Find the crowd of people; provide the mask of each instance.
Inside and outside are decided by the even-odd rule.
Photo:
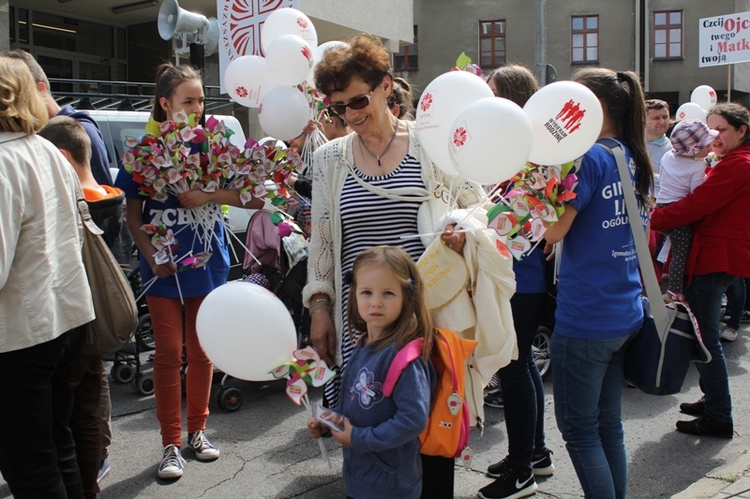
[[[438,169],[421,143],[414,122],[413,89],[407,80],[393,75],[391,56],[378,38],[362,33],[325,53],[315,70],[315,85],[331,102],[321,122],[312,122],[289,146],[302,149],[308,136],[321,131],[327,140],[315,150],[305,172],[286,179],[302,196],[309,238],[307,281],[301,296],[309,314],[310,342],[336,374],[323,390],[323,404],[342,415],[343,431],[332,430],[311,419],[307,428],[315,439],[331,434],[344,447],[343,484],[349,497],[453,498],[454,458],[420,453],[420,435],[428,420],[437,373],[429,357],[440,326],[479,342],[470,375],[490,390],[466,393],[474,425],[483,423],[482,403],[504,407],[509,453],[486,470],[491,482],[477,492],[483,498],[521,498],[537,492],[536,477],[553,475],[555,468],[544,435],[544,385],[532,355],[532,343],[549,296],[547,273],[551,258],[558,258],[555,323],[551,344],[554,409],[557,423],[586,498],[623,498],[627,496],[628,464],[621,411],[625,352],[644,322],[643,291],[629,223],[606,224],[624,203],[622,189],[604,189],[621,181],[614,157],[603,144],[623,147],[645,232],[654,233],[655,262],[665,246],[671,248],[665,301],[687,302],[696,317],[712,361],[697,365],[703,398],[678,408],[695,419],[676,422],[679,433],[732,439],[734,431],[728,373],[721,340],[735,341],[745,312],[750,256],[750,111],[736,103],[716,104],[704,121],[680,121],[669,134],[669,107],[664,101],[646,98],[636,73],[602,68],[581,68],[571,79],[589,88],[602,104],[603,121],[597,142],[578,160],[576,196],[565,203],[557,222],[547,227],[543,244],[518,261],[499,255],[495,231],[455,230],[481,223],[490,199],[482,186]],[[122,167],[113,187],[101,136],[93,120],[69,106],[56,105],[41,67],[23,51],[0,56],[0,260],[0,399],[14,401],[15,411],[0,411],[0,426],[11,429],[4,443],[15,452],[0,452],[0,470],[14,497],[96,497],[108,463],[110,401],[102,356],[85,349],[83,326],[95,316],[80,252],[82,243],[76,199],[85,199],[110,248],[115,248],[124,221],[137,248],[142,282],[154,281],[145,294],[153,326],[155,404],[163,449],[157,477],[171,481],[183,476],[185,446],[201,461],[218,460],[221,450],[205,436],[213,367],[199,343],[195,319],[204,297],[227,280],[230,260],[223,230],[218,226],[208,241],[196,236],[187,211],[210,203],[252,209],[269,208],[261,198],[243,203],[238,189],[192,190],[160,201],[140,195],[138,180]],[[427,287],[416,264],[435,244],[466,262],[465,316],[460,320],[426,307]],[[203,79],[193,67],[166,63],[157,69],[152,119],[164,123],[180,111],[200,119],[204,111]],[[540,88],[529,68],[512,64],[491,72],[486,81],[494,94],[522,106]],[[398,350],[415,338],[424,338],[422,355],[406,366],[391,396],[383,395],[382,385]],[[424,238],[419,209],[435,195],[455,201],[432,242]],[[162,260],[143,224],[164,225],[181,244],[172,259]],[[177,269],[175,262],[188,251],[212,253],[204,269]],[[722,330],[722,300],[726,294],[728,320]],[[185,375],[186,421],[182,422],[183,371]],[[507,355],[492,352],[500,337]]]

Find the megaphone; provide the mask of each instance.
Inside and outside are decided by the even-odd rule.
[[[160,8],[158,15],[157,24],[159,33],[162,39],[169,40],[173,38],[175,34],[188,34],[197,33],[209,26],[209,21],[205,16],[180,8],[177,0],[164,0]],[[218,21],[217,23],[217,46],[218,44]]]
[[[212,17],[208,19],[208,28],[206,32],[204,40],[205,50],[205,54],[209,56],[217,52],[219,44],[220,32],[219,24],[216,18]]]

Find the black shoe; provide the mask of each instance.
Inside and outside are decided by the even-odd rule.
[[[500,467],[497,470],[498,475],[495,481],[479,490],[477,496],[486,499],[515,499],[529,496],[535,494],[538,488],[532,470],[520,470],[513,468],[508,465],[506,459],[494,466]]]
[[[702,436],[709,436],[733,439],[733,422],[719,422],[714,420],[708,416],[704,415],[690,421],[678,421],[676,424],[677,431],[688,434]]]
[[[692,403],[684,403],[680,404],[679,408],[681,412],[688,415],[697,416],[702,416],[704,413],[704,399],[703,397],[696,402]]]
[[[535,476],[551,476],[554,472],[554,466],[551,457],[553,453],[550,449],[545,449],[541,454],[533,456],[531,462],[533,472]]]
[[[502,392],[498,388],[498,391],[489,394],[484,397],[484,404],[489,407],[498,408],[504,408],[504,403],[503,396]]]

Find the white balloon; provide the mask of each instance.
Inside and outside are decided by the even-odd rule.
[[[449,137],[453,123],[460,112],[469,104],[480,99],[493,96],[491,89],[479,76],[463,71],[451,71],[443,74],[434,79],[424,90],[419,100],[416,117],[416,130],[422,146],[436,166],[446,173],[452,175],[457,174],[449,153]]]
[[[681,105],[677,110],[674,117],[679,121],[686,120],[699,120],[705,123],[707,116],[707,110],[700,106],[700,105],[693,102],[689,102]]]
[[[532,150],[533,140],[531,123],[521,107],[509,100],[497,97],[486,97],[471,103],[462,110],[454,121],[449,137],[449,149],[451,158],[458,173],[466,178],[482,184],[500,183],[514,176],[526,163]]]
[[[268,68],[273,76],[283,85],[292,86],[300,84],[305,80],[311,69],[313,64],[313,52],[307,42],[297,35],[283,35],[272,41],[266,53],[266,60]]]
[[[316,30],[309,17],[299,10],[292,8],[280,8],[273,11],[266,19],[261,30],[261,43],[264,53],[266,53],[271,43],[277,38],[283,35],[290,34],[299,36],[307,42],[310,47],[316,47],[318,44],[318,38]]]
[[[282,86],[273,89],[266,94],[258,111],[258,117],[260,125],[267,134],[277,139],[287,141],[299,136],[310,119],[310,108],[306,96],[296,88]]]
[[[707,85],[700,85],[693,90],[690,98],[690,102],[695,103],[707,111],[711,109],[717,102],[717,95],[715,90],[711,87]]]
[[[534,142],[529,159],[532,163],[547,165],[562,164],[576,159],[588,151],[595,143],[601,131],[603,120],[603,113],[600,102],[592,91],[580,83],[569,81],[558,81],[545,86],[535,93],[527,102],[523,109],[531,121],[533,132]]]
[[[268,69],[267,62],[262,56],[248,55],[233,60],[228,66],[224,75],[224,84],[232,100],[246,107],[257,108],[268,91],[280,85]]]
[[[329,49],[337,47],[349,47],[349,44],[341,41],[328,41],[316,47],[313,51],[313,65],[307,77],[307,82],[309,86],[315,88],[314,76],[314,72],[317,65],[323,58],[325,54]]]
[[[272,293],[263,287],[245,282],[230,282],[215,289],[206,296],[199,309],[196,320],[196,328],[200,343],[210,360],[222,371],[236,378],[247,380],[262,381],[275,379],[268,372],[291,359],[297,343],[294,322],[285,305]]]

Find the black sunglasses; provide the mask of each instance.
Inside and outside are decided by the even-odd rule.
[[[354,110],[359,110],[363,109],[369,105],[373,91],[372,90],[369,94],[353,99],[347,104],[331,104],[329,107],[335,114],[340,115],[344,115],[346,112],[346,108],[349,107]]]

